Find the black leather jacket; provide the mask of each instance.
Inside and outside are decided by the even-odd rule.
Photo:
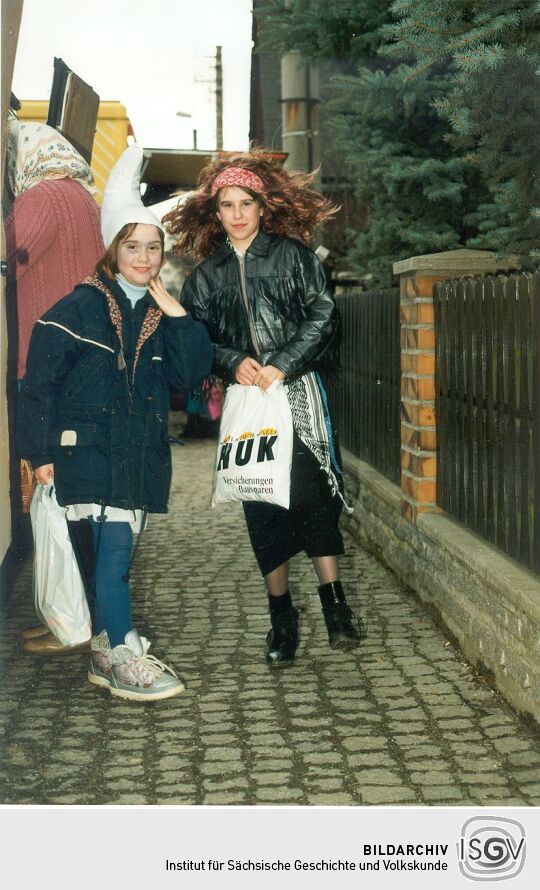
[[[290,378],[315,368],[336,335],[338,324],[334,300],[327,287],[322,265],[312,250],[299,240],[260,231],[241,260],[226,241],[209,257],[196,266],[186,281],[181,296],[182,305],[196,318],[205,322],[215,349],[215,372],[226,381],[234,381],[236,369],[247,355],[254,357],[262,364],[272,364]]]

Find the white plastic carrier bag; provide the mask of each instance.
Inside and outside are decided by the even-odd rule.
[[[36,611],[44,623],[58,640],[65,646],[74,646],[91,638],[91,620],[84,586],[68,532],[65,508],[58,506],[53,482],[46,486],[38,485],[32,499],[30,511],[34,540],[34,567],[33,580]]]
[[[276,381],[265,391],[255,386],[232,385],[227,389],[221,422],[215,468],[212,506],[226,501],[256,501],[272,503],[288,509],[290,497],[290,477],[292,457],[293,431],[291,411],[283,383]]]

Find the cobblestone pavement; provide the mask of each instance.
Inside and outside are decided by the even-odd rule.
[[[180,669],[189,687],[180,698],[145,705],[121,702],[86,681],[86,655],[48,659],[26,656],[19,648],[19,630],[34,622],[28,564],[18,576],[3,611],[0,656],[3,662],[1,708],[4,731],[1,802],[40,804],[379,805],[540,805],[540,743],[534,727],[520,720],[497,693],[474,672],[421,607],[372,556],[350,543],[341,565],[353,608],[368,619],[370,637],[352,654],[335,653],[328,647],[312,567],[304,556],[293,561],[292,592],[302,612],[302,639],[296,666],[271,673],[264,663],[264,639],[268,626],[264,590],[248,542],[240,506],[209,509],[209,491],[214,442],[189,442],[184,448],[174,447],[175,476],[169,516],[153,517],[142,540],[134,572],[134,612],[137,628],[153,641],[152,652]]]

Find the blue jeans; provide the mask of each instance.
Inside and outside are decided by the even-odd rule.
[[[103,630],[107,631],[111,647],[123,644],[127,633],[132,629],[131,598],[129,584],[126,578],[129,567],[132,545],[132,531],[129,523],[109,521],[100,522],[90,519],[96,555],[95,572],[95,599],[94,634],[98,635]]]

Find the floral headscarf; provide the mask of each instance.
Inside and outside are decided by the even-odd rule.
[[[97,192],[89,165],[64,136],[45,124],[33,122],[10,121],[8,127],[7,151],[9,184],[13,193],[16,197],[44,180],[67,178],[77,180],[92,196]]]

